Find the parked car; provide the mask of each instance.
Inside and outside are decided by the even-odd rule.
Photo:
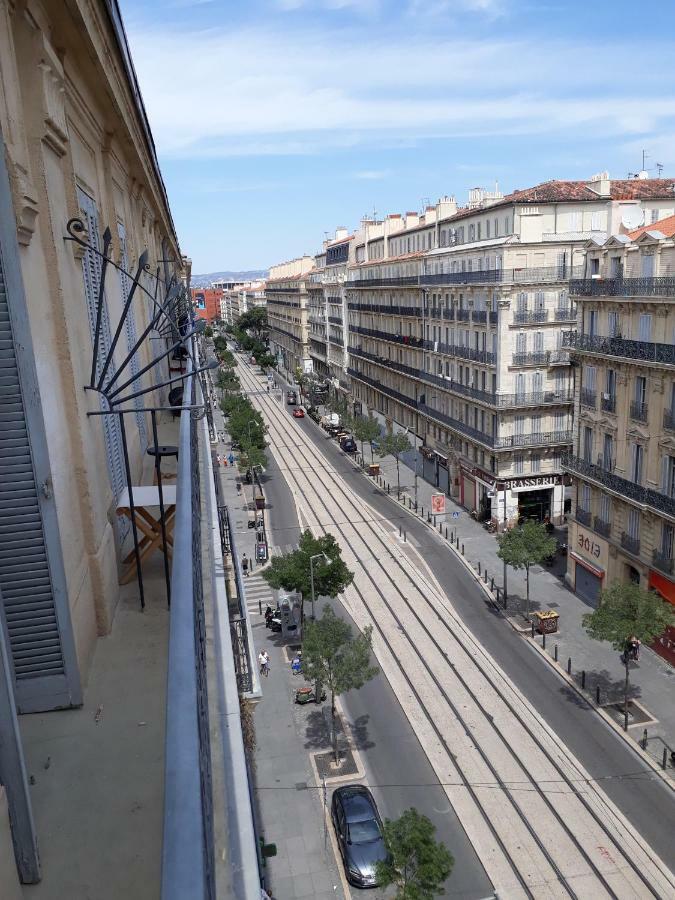
[[[378,884],[375,873],[377,861],[386,859],[388,854],[384,843],[382,822],[374,799],[369,789],[361,785],[348,785],[337,788],[333,793],[331,804],[331,816],[349,884],[361,887],[374,887]]]
[[[297,393],[290,389],[287,393],[286,401],[288,405],[295,405],[297,402]]]
[[[304,418],[305,414],[304,409],[301,407],[296,407],[293,411],[293,417],[298,418]]]
[[[341,439],[340,444],[342,450],[347,453],[355,453],[357,450],[357,446],[356,442],[352,436],[348,436]]]

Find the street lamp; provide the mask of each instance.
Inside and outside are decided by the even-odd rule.
[[[312,605],[311,620],[315,622],[315,596],[314,581],[313,568],[314,560],[323,558],[328,565],[332,562],[325,552],[321,552],[310,557],[310,571],[311,593],[311,603]]]
[[[502,486],[504,499],[504,515],[503,519],[504,529],[506,533],[507,523],[506,490],[507,492],[506,482],[503,482]],[[505,559],[503,565],[504,596],[505,605],[508,598],[507,587],[507,564]]]

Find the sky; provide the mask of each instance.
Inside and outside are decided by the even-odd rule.
[[[586,178],[605,169],[616,179],[641,169],[643,148],[649,173],[675,176],[675,94],[667,60],[675,58],[675,11],[670,2],[651,4],[644,15],[635,0],[353,0],[119,0],[183,253],[193,258],[193,273],[261,268],[318,250],[337,226],[357,227],[362,217],[417,210],[447,194],[464,206],[470,188],[479,186],[505,193],[553,178]]]

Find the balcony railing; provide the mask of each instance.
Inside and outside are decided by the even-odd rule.
[[[487,323],[487,310],[473,310],[471,318],[474,323],[484,324]]]
[[[549,357],[548,351],[530,351],[528,352],[518,352],[513,354],[512,361],[512,365],[517,367],[536,366],[542,366],[547,365]]]
[[[417,348],[422,348],[424,344],[424,339],[409,335],[396,334],[375,329],[367,328],[360,326],[351,326],[349,330],[354,333],[373,338]]]
[[[347,281],[348,288],[365,288],[378,287],[401,286],[418,286],[420,280],[416,274],[409,276],[374,277],[370,278],[365,277],[351,278]]]
[[[658,512],[675,518],[675,499],[652,489],[643,486],[587,461],[573,454],[564,454],[562,458],[562,467],[573,473],[593,480],[619,495],[640,505],[651,508]]]
[[[668,365],[675,365],[675,345],[631,340],[615,337],[592,335],[571,331],[563,333],[563,347],[567,347],[575,350],[610,356]]]
[[[513,319],[515,324],[527,324],[542,323],[548,321],[549,314],[548,310],[521,310],[519,311],[515,311]]]
[[[465,308],[458,308],[456,311],[456,317],[457,321],[462,322],[470,322],[470,310]]]
[[[342,326],[343,322],[343,320],[341,317],[329,315],[327,318],[330,323]]]
[[[609,394],[603,394],[601,397],[601,409],[605,412],[614,413],[616,409],[616,396]]]
[[[667,555],[656,549],[653,552],[653,563],[654,567],[667,574],[672,575],[674,568],[674,563],[672,555]]]
[[[648,418],[648,404],[640,401],[632,401],[630,405],[630,418],[634,421],[647,422]]]
[[[593,527],[595,531],[605,537],[609,537],[611,533],[611,522],[606,521],[598,516],[594,516],[594,522]]]
[[[590,511],[586,510],[581,507],[577,506],[575,516],[576,519],[579,523],[590,527],[592,519],[592,515]]]
[[[364,312],[362,313],[406,316],[423,318],[424,314],[423,308],[414,306],[406,306],[387,304],[371,304],[351,301],[347,303],[348,311]]]
[[[667,277],[611,278],[574,279],[570,281],[570,295],[587,297],[602,296],[618,296],[622,297],[643,296],[659,296],[670,297],[675,296],[675,277]]]
[[[588,388],[581,388],[580,393],[580,401],[581,405],[587,407],[595,409],[597,405],[597,395],[596,391]]]
[[[419,403],[418,405],[419,411],[440,422],[446,425],[450,428],[480,443],[489,448],[493,448],[495,439],[490,435],[482,431],[425,404]]]
[[[549,366],[566,365],[570,365],[570,355],[568,350],[556,350],[550,352],[548,363]]]
[[[522,447],[545,446],[557,444],[563,444],[567,445],[572,443],[573,435],[573,431],[557,431],[553,432],[538,432],[526,434],[516,434],[497,438],[494,445],[495,449],[501,449]]]
[[[640,542],[639,538],[634,537],[625,532],[622,532],[621,537],[621,546],[631,554],[634,556],[639,557],[640,551]]]
[[[572,307],[566,308],[555,308],[555,320],[558,322],[572,322],[576,320],[576,314],[577,316],[576,308]]]
[[[675,431],[675,411],[671,410],[665,410],[663,416],[663,426],[664,430]]]
[[[479,271],[446,273],[440,274],[422,274],[419,278],[420,285],[484,284],[552,283],[569,281],[570,278],[579,278],[583,273],[583,266],[573,267],[555,266],[550,267],[515,268],[503,269],[490,269]]]

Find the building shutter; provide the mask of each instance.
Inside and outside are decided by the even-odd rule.
[[[45,711],[80,704],[81,698],[58,535],[53,534],[48,547],[29,431],[29,418],[26,407],[10,309],[3,254],[0,252],[0,589],[3,599],[15,686],[16,705],[19,712]],[[55,584],[52,578],[52,563],[61,576],[58,609]]]
[[[121,255],[120,264],[123,271],[119,273],[122,304],[125,304],[132,286],[132,281],[128,276],[129,266],[124,225],[118,221],[118,234],[120,242]],[[145,403],[145,397],[136,397],[134,401],[136,409],[136,419],[139,435],[141,453],[145,452],[148,442],[147,437],[146,414],[141,411]],[[127,311],[125,326],[128,352],[131,352],[138,339],[135,315],[134,300]],[[140,369],[138,351],[133,356],[129,364],[132,376],[136,376]],[[133,382],[128,391],[133,393],[144,388],[144,380],[143,377]]]
[[[102,419],[110,483],[114,497],[118,498],[126,485],[121,432],[118,416],[105,415],[97,418]],[[99,291],[101,259],[93,250],[87,248],[82,259],[85,294],[91,334],[93,343],[96,327],[96,314]],[[94,200],[78,187],[78,202],[87,228],[89,243],[98,250],[102,250],[96,206]],[[102,370],[104,361],[112,342],[111,330],[107,300],[104,295],[96,370],[98,376]],[[126,517],[115,517],[120,541],[124,540],[130,529],[129,523]],[[108,371],[113,375],[115,368],[113,361]],[[101,398],[101,407],[105,409],[105,401]]]

